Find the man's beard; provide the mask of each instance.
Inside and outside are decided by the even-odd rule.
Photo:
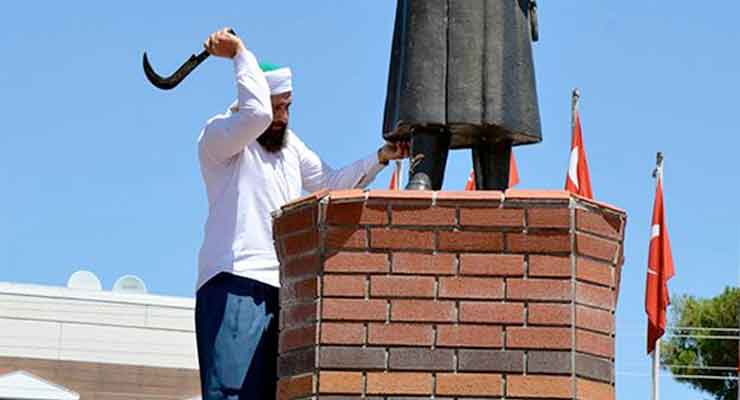
[[[273,153],[281,151],[286,146],[286,138],[287,126],[282,124],[278,125],[271,125],[257,140],[268,152]]]

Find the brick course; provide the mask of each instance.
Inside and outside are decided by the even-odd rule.
[[[522,255],[501,254],[460,254],[460,275],[466,275],[516,277],[524,276],[525,271],[524,258]]]
[[[285,207],[275,221],[274,238],[281,262],[281,320],[278,399],[299,400],[318,397],[333,400],[361,399],[491,399],[614,399],[614,310],[619,278],[625,213],[563,192],[511,191],[507,192],[447,193],[350,190],[315,194]]]

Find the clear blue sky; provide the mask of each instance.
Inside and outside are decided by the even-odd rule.
[[[261,59],[292,66],[296,75],[292,128],[330,163],[338,166],[370,153],[379,145],[395,1],[289,1],[231,2],[12,2],[4,5],[0,45],[0,113],[4,128],[0,142],[0,280],[63,286],[71,272],[82,267],[95,271],[108,289],[118,277],[129,272],[143,277],[152,292],[190,297],[194,287],[196,259],[207,207],[198,169],[195,141],[208,116],[223,110],[235,95],[230,62],[211,59],[174,92],[160,92],[145,82],[140,63],[145,48],[158,70],[173,71],[215,28],[232,25]],[[643,295],[653,184],[650,175],[658,149],[666,153],[666,208],[679,276],[671,282],[672,292],[711,296],[737,283],[740,236],[736,201],[739,196],[737,158],[740,139],[736,128],[739,56],[736,16],[740,14],[740,4],[726,1],[719,6],[686,0],[668,2],[653,0],[628,1],[541,0],[541,41],[535,47],[538,86],[545,139],[542,144],[516,150],[523,188],[562,188],[568,156],[570,90],[577,85],[583,92],[581,112],[596,198],[627,209],[629,216],[623,284],[618,313],[618,394],[620,399],[647,399],[649,394],[649,360],[645,355]],[[446,189],[462,189],[471,164],[469,152],[454,152],[448,168]],[[703,397],[665,378],[665,399],[692,400]],[[387,185],[388,170],[376,181],[376,188]]]

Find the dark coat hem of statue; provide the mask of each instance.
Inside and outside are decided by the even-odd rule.
[[[506,140],[515,145],[536,143],[542,140],[532,52],[532,42],[529,15],[529,0],[398,0],[384,121],[384,138],[390,141],[409,140],[412,130],[422,127],[452,134],[450,148],[470,148],[480,143]]]

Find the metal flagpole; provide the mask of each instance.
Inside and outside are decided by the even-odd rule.
[[[661,339],[658,339],[655,344],[655,350],[653,351],[652,368],[652,400],[659,400],[659,390],[660,368],[660,359]]]
[[[655,344],[655,348],[652,354],[653,355],[652,362],[652,400],[659,400],[660,398],[659,386],[660,374],[660,364],[661,340],[659,337]],[[653,173],[653,176],[656,180],[656,185],[663,179],[663,164],[664,158],[662,152],[658,152],[656,156],[656,167]]]
[[[403,165],[402,164],[402,160],[395,160],[396,164],[394,172],[395,175],[396,173],[396,178],[397,190],[403,190],[402,188],[404,187],[401,180],[402,178],[402,169]]]

